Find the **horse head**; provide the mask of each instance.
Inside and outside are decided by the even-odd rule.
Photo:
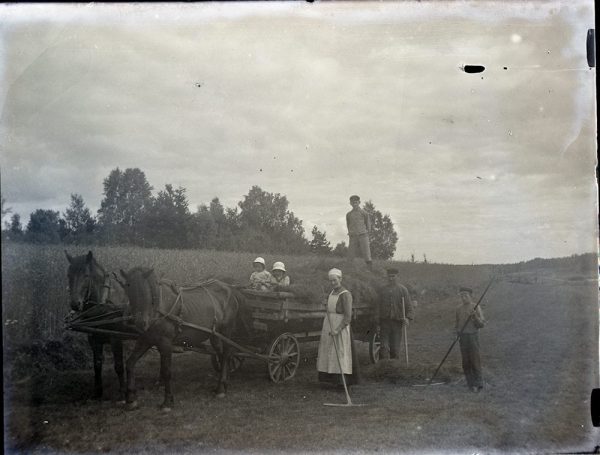
[[[65,250],[65,254],[69,264],[68,273],[70,305],[73,311],[82,311],[86,305],[99,302],[100,289],[104,284],[106,277],[106,272],[98,263],[95,259],[91,251],[84,255],[73,257]]]
[[[136,267],[127,272],[120,270],[121,275],[124,280],[124,285],[127,296],[129,300],[129,312],[133,317],[135,326],[142,331],[146,331],[150,326],[153,317],[159,306],[159,282],[157,277],[152,268]]]

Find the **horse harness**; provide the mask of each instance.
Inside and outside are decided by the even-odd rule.
[[[155,322],[161,319],[169,319],[176,323],[178,332],[182,332],[182,326],[186,324],[184,320],[180,317],[183,309],[183,293],[202,289],[208,295],[214,311],[213,324],[211,329],[213,333],[216,332],[218,302],[209,288],[210,285],[216,283],[221,284],[217,279],[210,279],[201,283],[190,286],[184,286],[178,287],[171,281],[163,279],[159,281],[159,300],[157,310],[161,316]],[[168,286],[173,293],[177,296],[170,309],[166,312],[162,310],[163,294],[163,286]],[[224,286],[222,287],[228,291],[227,301],[231,296],[231,291]]]

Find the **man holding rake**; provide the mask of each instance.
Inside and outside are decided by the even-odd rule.
[[[376,325],[381,340],[380,359],[398,359],[402,348],[402,344],[403,334],[406,338],[406,330],[410,321],[414,316],[410,293],[407,288],[399,283],[397,277],[399,271],[390,267],[387,271],[388,284],[382,288],[375,313]],[[407,347],[406,339],[405,337],[405,351]],[[406,351],[407,362],[408,356]]]
[[[472,289],[465,287],[460,287],[459,293],[462,303],[456,308],[456,321],[455,328],[459,341],[461,352],[463,369],[469,389],[474,392],[479,392],[483,387],[482,371],[481,364],[478,333],[480,328],[484,327],[485,323],[482,311],[480,306],[475,304],[472,299]]]

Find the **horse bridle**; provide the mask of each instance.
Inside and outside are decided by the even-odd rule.
[[[104,294],[105,293],[101,292],[99,301],[94,301],[92,297],[94,278],[91,273],[91,269],[88,279],[87,288],[85,296],[78,309],[78,311],[83,311],[84,308],[89,305],[93,305],[104,304],[108,299],[110,292],[111,288],[110,283],[110,275],[101,269],[104,276],[104,281],[100,289],[109,289],[106,293],[106,297],[104,298]]]

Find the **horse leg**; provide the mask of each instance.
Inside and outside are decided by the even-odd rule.
[[[137,340],[132,352],[126,362],[127,383],[126,398],[127,407],[130,411],[138,408],[135,384],[135,377],[134,372],[136,363],[148,350],[152,346],[151,342],[142,337]]]
[[[161,380],[164,385],[164,400],[160,407],[164,411],[170,411],[174,404],[174,400],[171,389],[171,373],[172,353],[173,349],[172,340],[167,338],[162,338],[158,346],[161,358],[161,366],[160,370]]]
[[[123,345],[122,340],[115,338],[111,338],[111,346],[114,359],[114,368],[119,380],[119,392],[118,403],[125,403],[125,378],[124,373],[123,350]]]
[[[231,352],[230,346],[226,343],[223,343],[223,348],[221,358],[221,370],[216,392],[216,396],[219,398],[224,398],[226,393],[228,376],[229,360]]]
[[[102,376],[103,354],[103,345],[102,340],[97,337],[92,335],[87,338],[92,349],[93,355],[94,381],[94,391],[93,398],[99,400],[102,398],[103,392]]]

